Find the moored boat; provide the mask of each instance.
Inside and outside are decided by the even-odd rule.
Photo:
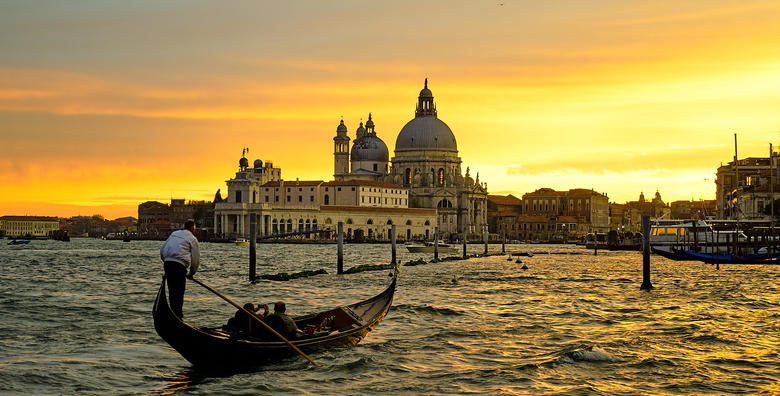
[[[407,250],[412,253],[434,253],[435,247],[433,242],[427,242],[423,245],[407,245]],[[439,243],[438,246],[438,253],[457,253],[458,249],[447,244]]]
[[[153,307],[153,315],[156,332],[187,360],[196,366],[217,368],[254,366],[271,363],[286,357],[297,355],[285,342],[275,339],[240,338],[224,332],[219,328],[197,328],[175,315],[169,306],[166,294],[166,280],[164,276]],[[329,331],[322,331],[289,341],[306,353],[314,351],[355,345],[377,326],[387,313],[392,303],[397,280],[397,270],[390,285],[378,295],[364,301],[309,315],[294,318],[298,328],[303,329],[310,325],[321,325],[324,321],[331,324]]]
[[[735,229],[715,231],[710,224],[702,220],[694,221],[671,221],[658,222],[651,226],[650,245],[653,252],[669,258],[680,260],[692,259],[682,252],[689,251],[706,254],[725,254],[735,242],[743,242],[748,239],[743,232]]]

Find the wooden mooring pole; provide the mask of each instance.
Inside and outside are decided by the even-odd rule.
[[[343,274],[343,222],[338,222],[337,227],[337,274]]]
[[[467,257],[467,225],[464,218],[463,229],[463,259],[466,259]]]
[[[257,229],[256,222],[256,216],[253,212],[250,215],[250,235],[249,258],[249,278],[250,282],[255,282],[256,278],[256,233]]]
[[[506,252],[505,248],[506,240],[506,229],[504,228],[502,228],[502,254]]]
[[[643,245],[643,281],[640,290],[649,290],[654,288],[651,283],[650,276],[650,223],[649,216],[642,216],[642,223]]]
[[[391,264],[394,265],[396,264],[396,225],[392,223],[390,233],[391,231],[391,237],[392,253]]]
[[[488,230],[486,226],[483,230],[484,249],[484,255],[487,255],[488,253]]]
[[[439,256],[438,252],[439,238],[439,227],[435,227],[434,232],[434,260],[438,260]]]

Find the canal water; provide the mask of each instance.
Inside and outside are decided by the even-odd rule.
[[[161,280],[160,241],[121,242],[74,238],[72,242],[34,241],[24,246],[0,246],[0,394],[327,394],[595,394],[780,393],[780,266],[713,266],[695,262],[672,262],[653,255],[652,263],[654,291],[641,291],[641,256],[636,252],[591,252],[572,245],[508,245],[509,250],[537,252],[533,257],[523,258],[527,271],[504,255],[402,268],[394,304],[385,320],[356,347],[311,354],[322,367],[314,368],[301,358],[292,358],[267,367],[228,373],[204,372],[193,367],[155,334],[151,313],[152,304]],[[238,302],[286,300],[290,313],[306,313],[357,301],[377,294],[389,283],[388,270],[336,276],[336,245],[258,244],[258,274],[326,269],[329,274],[283,282],[262,281],[252,285],[247,281],[248,247],[203,243],[200,279]],[[235,310],[201,287],[189,281],[184,304],[185,320],[199,327],[223,324]],[[389,262],[390,245],[345,245],[345,267]],[[401,246],[399,257],[403,262],[427,256],[405,252]],[[469,252],[481,252],[482,246],[472,245]]]

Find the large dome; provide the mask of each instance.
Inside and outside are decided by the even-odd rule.
[[[398,136],[395,147],[395,151],[428,150],[451,151],[457,152],[457,145],[455,137],[453,133],[446,123],[434,116],[423,116],[414,118],[403,127]]]
[[[370,134],[356,140],[355,141],[350,153],[351,161],[366,161],[389,162],[389,152],[386,145],[382,140],[375,136]]]

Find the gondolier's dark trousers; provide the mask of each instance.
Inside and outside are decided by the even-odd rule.
[[[167,278],[170,306],[173,312],[181,318],[183,317],[182,310],[186,281],[186,268],[180,263],[172,261],[166,261],[164,264],[164,268]]]

